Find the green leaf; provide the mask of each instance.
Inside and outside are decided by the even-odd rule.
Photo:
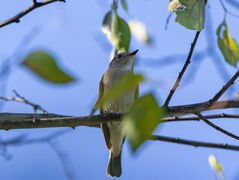
[[[128,11],[128,5],[126,0],[122,0],[120,1],[123,8],[127,13]]]
[[[42,51],[37,51],[30,54],[23,60],[22,64],[33,72],[40,77],[45,80],[51,83],[60,84],[65,84],[74,81],[74,78],[71,76],[67,74],[57,65],[56,61],[49,53]]]
[[[102,30],[105,34],[110,33],[111,29],[112,17],[112,11],[108,11],[110,12],[107,12],[103,20],[102,26]]]
[[[99,108],[101,107],[105,104],[109,103],[116,100],[121,97],[125,95],[130,91],[134,90],[134,89],[136,90],[139,83],[144,81],[144,79],[142,75],[132,73],[128,73],[121,78],[104,96],[99,99],[98,100],[95,106],[97,107],[95,108]]]
[[[132,34],[140,43],[151,44],[152,40],[149,34],[148,34],[147,30],[145,26],[142,22],[135,20],[130,20],[129,23],[130,30]]]
[[[128,25],[127,22],[116,14],[112,20],[111,33],[108,34],[108,38],[112,45],[119,51],[128,51],[130,42],[131,36],[130,30]]]
[[[229,29],[225,21],[218,27],[217,31],[218,43],[218,45],[226,61],[227,62],[232,65],[236,67],[237,64],[239,60],[239,47],[236,41],[231,36],[229,32]]]
[[[177,16],[176,18],[176,22],[177,22],[186,28],[198,31],[202,30],[204,28],[205,16],[205,0],[172,0],[169,4],[169,10],[175,12]]]
[[[139,148],[142,143],[143,143],[150,137],[157,126],[161,121],[161,118],[163,114],[163,110],[159,107],[155,98],[152,94],[148,94],[144,96],[137,99],[136,100],[131,107],[128,114],[124,116],[123,121],[123,126],[125,133],[128,138],[133,151],[134,152]]]

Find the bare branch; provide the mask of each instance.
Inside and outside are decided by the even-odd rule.
[[[200,113],[196,113],[196,115],[202,119],[206,124],[220,132],[224,134],[237,140],[239,140],[239,137],[236,135],[228,131],[227,131],[211,122],[207,119],[201,114]]]
[[[161,141],[174,143],[186,145],[197,147],[215,148],[221,149],[225,149],[230,150],[239,151],[239,146],[232,145],[228,144],[212,143],[208,142],[196,141],[183,139],[170,137],[164,136],[153,135],[151,139],[149,140],[157,141]]]
[[[236,17],[237,19],[239,16],[239,15],[232,12],[228,10],[228,9],[224,3],[223,0],[219,0],[220,3],[225,13],[226,16],[227,12],[229,14],[232,16]]]
[[[32,102],[28,100],[24,97],[20,95],[17,91],[13,90],[13,94],[14,93],[16,97],[4,97],[0,96],[0,100],[9,101],[19,102],[22,103],[32,106],[34,110],[34,112],[38,112],[37,111],[41,112],[45,114],[49,113],[39,105]]]
[[[239,2],[236,0],[227,0],[227,3],[234,7],[234,8],[239,10]]]
[[[77,179],[75,173],[73,169],[73,165],[68,154],[63,148],[64,147],[60,146],[59,142],[55,141],[51,141],[50,140],[49,145],[58,157],[62,165],[65,175],[66,176],[68,180],[73,180]]]
[[[23,17],[32,11],[40,7],[56,2],[65,2],[65,0],[46,0],[43,2],[38,2],[35,0],[33,0],[33,4],[24,10],[22,11],[10,18],[1,22],[0,23],[0,28],[13,23],[19,23],[21,18]]]
[[[202,119],[197,116],[174,116],[170,117],[166,117],[162,118],[162,122],[164,123],[165,122],[170,122],[187,121],[202,121],[200,120]],[[226,118],[235,119],[239,119],[239,114],[229,114],[223,113],[221,114],[216,114],[208,115],[204,115],[203,117],[209,120],[210,119],[215,119]]]
[[[170,102],[170,101],[174,94],[181,81],[182,78],[187,68],[191,62],[191,58],[193,54],[194,50],[195,47],[199,36],[201,31],[197,31],[199,32],[196,32],[193,42],[192,42],[190,50],[187,58],[183,67],[178,76],[177,80],[175,82],[173,87],[170,91],[168,97],[167,97],[165,102],[164,105],[167,108]]]
[[[210,103],[208,101],[200,103],[186,105],[176,106],[172,106],[168,108],[167,115],[184,114],[193,114],[199,112],[211,110],[223,109],[234,108],[239,108],[239,101],[237,100],[233,100],[235,101],[218,101],[214,103],[211,106]]]
[[[7,130],[11,129],[34,128],[38,128],[61,127],[70,127],[75,128],[73,127],[80,126],[99,127],[99,123],[114,121],[120,121],[123,114],[107,114],[91,116],[83,116],[79,117],[67,116],[52,114],[28,114],[6,113],[0,113],[0,129],[4,129]],[[208,102],[179,106],[175,106],[169,107],[167,113],[166,111],[165,117],[173,116],[177,115],[190,114],[205,111],[216,109],[239,108],[239,101],[220,101],[215,103],[211,106],[208,105]]]
[[[23,102],[24,103],[29,105],[32,106],[35,112],[39,111],[46,114],[49,113],[39,105],[32,102],[28,100],[24,97],[19,94],[16,90],[13,90],[13,91],[16,96],[16,97],[20,98]]]
[[[217,94],[215,94],[215,95],[210,101],[209,99],[210,104],[212,104],[218,100],[219,100],[219,99],[227,90],[228,89],[232,86],[239,76],[239,70],[237,70],[237,71],[231,79],[223,86]]]

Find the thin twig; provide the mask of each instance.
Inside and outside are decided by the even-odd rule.
[[[171,117],[166,117],[162,118],[162,122],[164,123],[165,122],[171,122],[188,121],[199,121],[202,119],[197,116],[173,116]],[[210,119],[228,118],[235,119],[239,119],[239,114],[230,114],[223,113],[219,114],[205,115],[203,117],[209,120]]]
[[[175,143],[180,144],[192,146],[197,147],[215,148],[222,149],[223,149],[239,151],[239,146],[238,146],[227,144],[214,143],[206,142],[199,141],[189,140],[178,138],[169,137],[165,136],[154,135],[148,140],[161,141]]]
[[[39,105],[32,102],[28,100],[24,97],[19,94],[16,90],[13,90],[13,92],[16,96],[17,97],[23,100],[24,103],[29,105],[32,106],[35,112],[39,111],[45,114],[49,113]]]
[[[231,79],[221,88],[219,92],[215,94],[215,95],[211,100],[210,98],[209,102],[211,105],[218,100],[219,100],[219,99],[227,90],[228,89],[232,86],[239,76],[239,70],[237,70],[237,71]]]
[[[168,108],[170,101],[174,94],[176,90],[179,85],[184,74],[191,61],[191,58],[193,54],[194,50],[195,47],[199,36],[201,31],[197,31],[194,38],[193,42],[192,42],[190,50],[187,58],[183,67],[178,76],[177,80],[175,82],[173,87],[170,91],[168,96],[165,101],[164,105],[167,109]]]
[[[226,14],[230,14],[230,15],[235,17],[238,18],[239,16],[239,15],[232,12],[228,10],[228,9],[225,5],[223,1],[224,0],[219,0],[220,3],[225,13],[226,16]]]
[[[13,90],[13,94],[14,93],[16,97],[4,97],[0,96],[0,100],[9,101],[19,102],[22,103],[32,106],[34,110],[34,112],[38,112],[37,111],[41,112],[45,114],[49,113],[39,105],[32,102],[28,100],[24,97],[20,95],[17,91]]]
[[[65,0],[46,0],[42,2],[33,1],[33,4],[24,10],[22,11],[10,18],[1,22],[0,23],[0,28],[13,23],[19,23],[21,18],[23,17],[32,11],[40,7],[56,2],[65,2]]]
[[[236,135],[228,131],[227,131],[211,122],[207,119],[200,113],[196,113],[197,116],[203,120],[206,124],[220,132],[224,134],[237,140],[239,140],[239,137]]]
[[[200,103],[192,104],[185,105],[175,106],[168,107],[167,114],[167,115],[184,114],[193,114],[199,112],[213,110],[221,109],[234,108],[239,108],[239,102],[238,100],[234,100],[232,101],[217,101],[211,105],[210,104],[208,101]]]
[[[68,153],[64,150],[62,146],[60,146],[59,142],[55,141],[51,141],[50,140],[49,145],[58,157],[62,165],[64,172],[65,175],[68,180],[73,180],[77,179],[74,171],[73,165],[70,158]]]
[[[234,7],[235,9],[239,10],[239,1],[237,0],[227,0],[227,3]]]

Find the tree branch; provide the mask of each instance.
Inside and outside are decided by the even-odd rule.
[[[220,132],[228,136],[237,140],[239,140],[239,137],[236,135],[228,131],[227,131],[211,122],[207,119],[201,114],[200,113],[196,113],[197,116],[203,120],[206,124]]]
[[[231,85],[233,85],[235,81],[236,81],[239,76],[239,70],[237,70],[237,71],[231,79],[223,86],[217,94],[215,94],[215,95],[210,101],[209,99],[210,104],[212,104],[218,100],[219,100],[219,99],[227,90],[228,89],[229,89]]]
[[[65,0],[46,0],[43,2],[37,2],[36,0],[32,2],[34,3],[33,4],[24,10],[22,11],[10,18],[1,22],[0,23],[0,28],[13,23],[19,23],[21,18],[29,13],[34,10],[40,7],[56,2],[65,2]]]
[[[0,113],[0,129],[4,129],[7,130],[12,129],[35,128],[39,128],[62,127],[71,127],[73,128],[77,126],[82,126],[99,127],[99,123],[109,122],[116,121],[120,121],[123,114],[107,114],[91,116],[84,116],[78,117],[68,116],[53,114],[28,114],[6,113]],[[165,117],[168,117],[178,115],[189,114],[216,109],[239,108],[239,101],[217,101],[212,106],[208,106],[208,102],[179,106],[175,106],[169,107],[167,112],[165,113]]]
[[[170,91],[168,96],[165,101],[164,106],[167,108],[170,102],[170,101],[174,94],[181,81],[182,78],[187,68],[191,62],[191,58],[193,54],[194,50],[195,47],[199,36],[201,31],[197,31],[199,32],[196,32],[193,42],[192,42],[190,50],[187,58],[183,67],[178,76],[177,80],[175,82],[173,87]]]
[[[198,141],[189,140],[177,138],[170,137],[164,136],[153,135],[151,139],[150,137],[150,140],[157,141],[161,141],[174,143],[186,145],[197,147],[215,148],[222,149],[232,150],[239,151],[239,146],[232,145],[228,144],[213,143]]]
[[[218,101],[210,105],[209,101],[204,102],[200,103],[186,105],[176,106],[172,106],[168,108],[167,113],[166,115],[168,116],[170,115],[181,114],[192,114],[204,111],[213,110],[222,109],[235,108],[239,108],[239,101],[237,100],[233,101]]]
[[[197,116],[173,116],[171,117],[166,117],[162,118],[162,119],[163,124],[165,122],[170,122],[187,121],[199,121],[202,119]],[[224,113],[220,114],[218,114],[206,115],[202,116],[207,119],[215,119],[224,118],[239,119],[239,114],[229,114]]]
[[[32,102],[28,100],[24,97],[20,95],[17,91],[13,90],[13,91],[16,96],[17,97],[4,97],[0,96],[0,100],[7,101],[11,101],[23,103],[29,105],[33,107],[35,113],[36,112],[38,111],[46,114],[49,113],[39,105]]]

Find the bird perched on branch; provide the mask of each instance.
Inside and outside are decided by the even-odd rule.
[[[101,126],[106,144],[109,151],[109,159],[107,171],[108,176],[117,177],[121,176],[122,172],[121,161],[122,146],[125,138],[121,122],[110,122],[106,123],[102,123]],[[133,73],[134,69],[135,56],[138,50],[130,53],[124,52],[120,53],[113,58],[109,65],[108,70],[104,74],[100,82],[99,91],[99,95],[98,99],[100,99],[107,94],[107,93],[121,78],[129,73]],[[109,102],[105,102],[100,108],[100,114],[107,113],[124,113],[128,111],[130,106],[133,102],[138,96],[138,86],[133,89],[129,91],[124,95],[114,100]]]

